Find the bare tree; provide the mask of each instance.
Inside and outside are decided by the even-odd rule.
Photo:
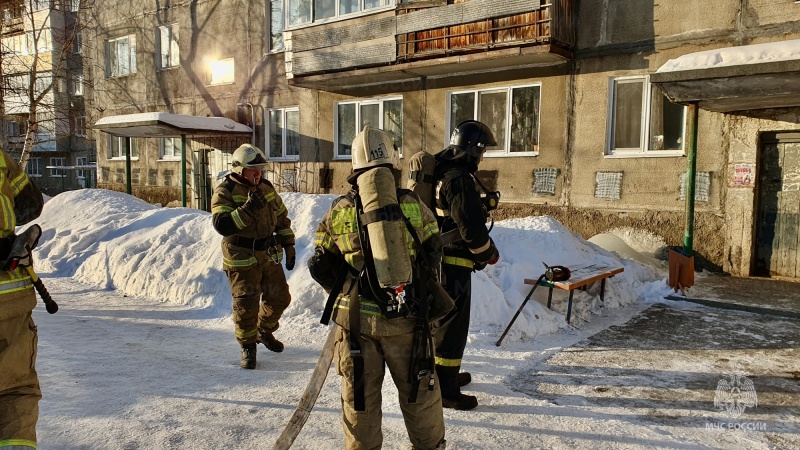
[[[2,46],[0,101],[2,105],[4,122],[15,117],[17,135],[24,130],[24,139],[19,164],[25,169],[34,146],[49,145],[55,146],[57,136],[70,136],[73,119],[70,115],[71,106],[68,99],[68,90],[83,89],[74,83],[83,83],[82,75],[74,77],[74,64],[69,64],[71,57],[79,52],[73,47],[81,44],[78,38],[81,30],[78,11],[81,6],[79,0],[0,0],[0,19],[3,31]]]

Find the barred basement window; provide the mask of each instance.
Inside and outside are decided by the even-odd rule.
[[[152,186],[156,186],[157,184],[158,170],[156,169],[149,169],[148,172],[148,185]]]
[[[546,194],[555,195],[555,183],[558,173],[558,168],[536,168],[534,171],[534,182],[533,193],[540,194]]]
[[[174,171],[172,170],[164,170],[163,172],[164,186],[168,186],[166,187],[172,186],[172,181],[174,173]]]
[[[134,184],[141,184],[140,169],[138,168],[133,168],[131,172],[131,183]]]
[[[281,177],[280,182],[281,188],[285,190],[297,192],[299,191],[299,177],[297,169],[284,169],[281,173]]]
[[[620,199],[621,185],[623,172],[596,172],[596,176],[595,197],[597,198]]]
[[[695,175],[695,201],[709,202],[711,172],[697,172]],[[679,188],[679,199],[684,201],[686,197],[685,193],[686,185],[686,173],[681,173],[679,180],[680,187]]]
[[[125,182],[124,171],[122,168],[117,168],[115,174],[115,182],[120,184]]]

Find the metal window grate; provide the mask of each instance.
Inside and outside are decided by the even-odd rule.
[[[621,187],[623,172],[596,172],[595,198],[620,199]]]
[[[695,175],[695,201],[709,202],[710,186],[711,172],[697,172]],[[679,199],[683,201],[686,197],[685,193],[686,185],[685,181],[686,177],[686,173],[681,173],[679,180]]]
[[[533,193],[540,194],[546,194],[555,195],[555,184],[558,173],[558,168],[536,168],[534,171],[534,182]]]

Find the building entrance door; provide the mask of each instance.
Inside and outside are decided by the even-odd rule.
[[[800,133],[768,133],[762,138],[760,154],[760,166],[757,187],[756,248],[752,274],[756,276],[772,276],[800,278],[800,223],[800,147]]]

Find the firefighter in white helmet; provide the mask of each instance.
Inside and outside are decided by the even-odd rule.
[[[285,275],[280,263],[284,259],[285,269],[292,270],[295,264],[295,239],[286,207],[272,184],[261,175],[268,162],[263,152],[255,146],[243,144],[234,151],[231,162],[232,172],[216,187],[212,200],[212,216],[214,229],[225,237],[222,241],[223,267],[229,279],[233,305],[233,316],[236,338],[242,347],[241,368],[256,369],[256,349],[258,341],[274,352],[282,352],[285,346],[272,334],[278,329],[281,316],[290,303],[291,299]]]
[[[354,140],[352,147],[353,171],[348,180],[354,190],[336,199],[319,224],[315,238],[315,253],[308,263],[311,276],[331,294],[325,311],[331,311],[334,322],[339,325],[335,358],[338,373],[342,376],[342,419],[346,449],[381,448],[383,440],[381,429],[381,390],[387,367],[398,392],[400,405],[412,447],[418,449],[444,448],[444,423],[440,391],[433,374],[433,351],[429,352],[429,370],[414,360],[416,338],[425,335],[415,334],[423,314],[413,308],[414,287],[422,283],[419,278],[432,277],[432,272],[419,272],[417,267],[425,256],[437,265],[441,257],[441,243],[435,216],[411,191],[396,188],[399,172],[397,150],[390,135],[383,131],[367,126]],[[404,292],[408,309],[391,307],[392,296],[375,279],[376,247],[372,226],[393,225],[398,223],[402,225],[399,246],[387,244],[385,250],[397,253],[389,256],[393,262],[409,258],[414,261],[414,281]],[[381,195],[383,207],[371,210],[364,205]],[[343,285],[336,282],[342,274],[347,276]],[[416,238],[411,236],[408,226],[415,228]],[[402,271],[394,276],[403,277]],[[329,320],[324,314],[322,322]]]

